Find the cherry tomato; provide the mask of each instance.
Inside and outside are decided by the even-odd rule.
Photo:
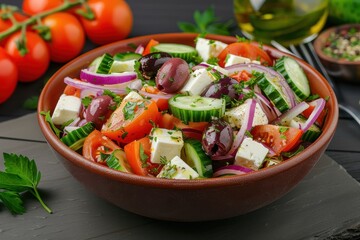
[[[13,25],[10,19],[2,19],[0,16],[0,32],[2,32],[6,30],[12,26]],[[26,20],[27,18],[27,17],[17,12],[14,12],[13,15],[16,21],[21,22]],[[0,41],[0,45],[3,46],[5,46],[6,42],[7,41],[9,37],[6,37]],[[4,11],[0,11],[0,13],[4,13]]]
[[[156,124],[160,117],[160,113],[156,104],[154,101],[146,100],[134,100],[130,99],[131,101],[123,100],[121,104],[112,114],[107,121],[103,126],[101,132],[106,136],[113,140],[117,141],[120,143],[128,143],[145,136],[149,134],[152,128],[154,123]]]
[[[49,48],[50,52],[50,57],[52,61],[61,63],[66,62],[70,60],[79,55],[84,46],[85,40],[85,34],[81,24],[77,18],[69,13],[63,12],[58,12],[48,16],[43,19],[43,24],[50,28],[51,35],[51,39],[48,43]]]
[[[272,60],[270,56],[268,55],[266,51],[252,43],[246,42],[238,42],[230,44],[219,54],[218,58],[220,67],[224,67],[225,65],[225,60],[227,56],[227,54],[231,54],[244,57],[253,60],[259,60],[263,65],[272,66]]]
[[[63,3],[63,0],[35,0],[37,1],[31,0],[24,0],[22,6],[23,11],[27,14],[30,15],[34,15],[44,11],[49,10],[55,8],[59,6]]]
[[[2,47],[0,47],[0,70],[1,68],[0,75],[0,104],[6,101],[12,94],[15,90],[17,83],[18,71],[16,66],[12,59],[10,57]]]
[[[88,20],[84,18],[80,18],[85,29],[86,34],[92,42],[96,43],[101,45],[120,40],[126,38],[129,34],[132,28],[133,21],[133,17],[132,12],[129,6],[125,1],[121,0],[89,0],[88,4],[96,16],[94,20]]]
[[[158,164],[150,163],[151,145],[149,137],[145,137],[138,140],[135,140],[126,145],[125,145],[124,149],[126,156],[128,162],[131,167],[132,170],[135,174],[143,176],[155,176],[159,173],[160,169],[160,165]]]
[[[278,155],[282,152],[286,152],[292,150],[292,148],[298,144],[302,135],[302,131],[299,129],[291,127],[280,126],[268,124],[269,125],[259,125],[254,127],[251,132],[253,139],[264,144],[270,148]]]
[[[327,114],[327,109],[325,109],[327,108],[323,109],[318,118],[317,118],[315,122],[318,126],[322,127],[325,121]],[[314,109],[316,107],[313,105],[309,105],[309,108],[308,108],[302,112],[302,115],[307,118],[309,118],[309,117]]]
[[[89,134],[85,139],[82,152],[84,157],[89,160],[100,163],[105,164],[105,160],[101,158],[101,153],[104,154],[111,154],[114,150],[119,149],[121,148],[117,145],[111,140],[105,136],[99,131],[95,130]]]
[[[5,48],[7,52],[11,57],[14,61],[19,71],[19,82],[29,82],[33,81],[37,79],[44,74],[48,67],[50,62],[50,57],[48,48],[44,40],[40,36],[33,32],[26,31],[26,47],[28,51],[23,57],[17,47],[17,43],[21,38],[21,33],[17,32],[10,37],[7,42]]]

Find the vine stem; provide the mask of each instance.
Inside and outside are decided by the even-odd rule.
[[[64,11],[78,5],[83,4],[87,1],[81,0],[75,0],[73,1],[66,1],[61,5],[55,8],[40,13],[33,16],[22,22],[12,22],[14,23],[11,27],[4,31],[0,33],[0,40],[1,40],[24,27],[26,28],[29,25],[36,23],[37,19],[40,19],[49,15],[59,12]]]

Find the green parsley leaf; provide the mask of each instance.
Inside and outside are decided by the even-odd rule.
[[[45,116],[45,121],[48,122],[51,128],[57,137],[60,138],[61,133],[62,131],[56,127],[52,120],[52,119],[50,115],[50,111],[45,112],[43,111],[39,113],[44,116]]]
[[[135,115],[135,109],[137,105],[137,103],[135,102],[127,102],[124,107],[123,110],[125,120],[130,120],[134,119]]]
[[[92,98],[88,96],[85,97],[81,99],[82,105],[86,108],[89,106],[92,101]]]
[[[26,99],[24,103],[23,104],[23,108],[30,110],[35,110],[37,109],[38,101],[39,97],[37,96],[31,96],[30,98]]]
[[[147,160],[149,158],[148,155],[145,154],[142,144],[140,142],[139,147],[139,153],[140,159],[142,163],[142,167],[144,168],[148,167]]]
[[[213,6],[209,6],[204,12],[196,11],[194,12],[193,17],[195,23],[183,22],[178,22],[178,26],[183,32],[187,32],[205,34],[209,33],[214,34],[227,35],[231,35],[231,33],[236,27],[232,19],[228,20],[229,21],[223,22],[219,21],[215,15],[215,11]]]
[[[23,202],[19,193],[11,191],[0,191],[0,202],[2,202],[7,209],[9,209],[12,214],[21,214],[25,212],[25,208],[23,204]]]
[[[37,199],[43,207],[47,212],[52,213],[51,209],[48,208],[43,201],[37,189],[39,183],[41,178],[41,174],[38,170],[35,161],[30,159],[25,156],[13,154],[3,153],[5,170],[4,172],[0,172],[0,189],[11,191],[17,193],[28,191],[32,193]],[[5,202],[12,196],[16,198],[13,199],[16,208],[12,209],[11,207],[10,211],[15,212],[19,211],[19,200],[17,196],[13,194],[9,193],[4,196],[3,192],[1,201],[7,206]]]

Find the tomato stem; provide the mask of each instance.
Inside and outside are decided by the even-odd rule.
[[[55,8],[40,13],[32,16],[26,20],[22,22],[19,22],[14,19],[16,21],[12,21],[11,16],[13,16],[13,11],[9,12],[9,17],[14,24],[11,27],[4,31],[0,33],[0,40],[4,39],[5,38],[15,32],[23,28],[24,26],[25,30],[27,26],[36,23],[37,19],[42,19],[42,18],[55,13],[64,11],[78,5],[83,5],[88,1],[86,0],[79,0],[69,1],[67,0],[61,5]],[[86,11],[90,11],[91,13],[91,9],[87,9]]]

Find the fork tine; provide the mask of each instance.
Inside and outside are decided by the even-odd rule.
[[[314,67],[316,67],[312,58],[312,57],[310,56],[314,54],[310,54],[308,50],[306,48],[304,44],[299,44],[299,46],[304,56],[304,57],[308,63]]]
[[[292,52],[297,56],[302,59],[303,59],[302,55],[300,53],[296,48],[294,45],[289,45],[289,47],[291,51]]]

